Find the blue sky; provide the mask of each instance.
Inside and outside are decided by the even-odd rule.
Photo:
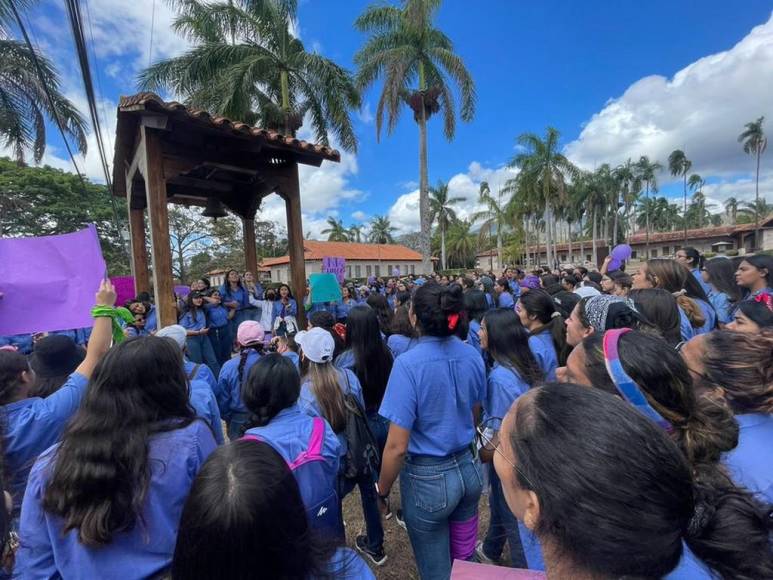
[[[664,162],[671,149],[684,147],[697,172],[709,181],[705,193],[718,204],[730,195],[750,199],[752,161],[744,156],[735,140],[744,123],[764,114],[769,118],[768,131],[773,136],[773,25],[770,2],[683,1],[607,2],[492,0],[484,3],[445,0],[437,24],[448,34],[476,81],[478,95],[475,120],[458,124],[454,142],[443,139],[439,118],[430,122],[429,165],[431,182],[450,181],[453,193],[467,198],[459,212],[469,216],[475,209],[477,188],[482,178],[499,184],[509,177],[505,165],[514,152],[515,137],[526,130],[541,133],[549,124],[560,130],[567,154],[577,163],[588,168],[604,162],[616,163],[645,154]],[[318,233],[329,214],[351,223],[379,214],[387,214],[402,232],[417,229],[418,146],[416,125],[407,111],[394,133],[377,142],[373,117],[379,87],[365,94],[363,110],[355,116],[360,145],[357,155],[345,155],[340,165],[325,164],[320,171],[305,170],[302,176],[305,229]],[[92,27],[86,33],[95,51],[106,132],[112,134],[117,96],[136,92],[136,71],[147,64],[153,0],[84,0],[84,16]],[[352,69],[352,58],[364,39],[351,25],[368,2],[356,0],[301,0],[297,27],[304,44]],[[37,41],[61,69],[66,92],[86,111],[79,73],[72,58],[72,40],[60,3],[46,0],[28,18]],[[187,45],[167,28],[173,14],[163,0],[156,0],[153,59],[179,54]],[[65,152],[52,129],[46,162],[66,169]],[[263,217],[283,222],[283,214],[276,199],[267,198]],[[773,153],[769,153],[763,176],[763,193],[773,185]],[[83,162],[89,175],[99,181],[98,161],[93,151]],[[670,176],[661,175],[662,192],[671,196],[681,192]]]

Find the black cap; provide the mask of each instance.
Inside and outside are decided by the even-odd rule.
[[[61,335],[52,335],[44,338],[35,344],[33,353],[30,357],[30,365],[37,375],[44,378],[61,376],[71,374],[85,358],[85,349],[79,346],[69,337]]]

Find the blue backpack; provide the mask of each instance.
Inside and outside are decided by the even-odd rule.
[[[337,486],[337,473],[332,472],[325,458],[322,454],[325,426],[325,420],[319,417],[314,417],[312,432],[306,449],[287,464],[293,473],[298,484],[310,524],[313,529],[328,531],[342,536],[343,532],[341,527],[340,504],[336,490]],[[244,439],[249,439],[263,441],[260,437],[245,434]]]

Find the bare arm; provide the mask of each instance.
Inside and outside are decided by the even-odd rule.
[[[410,437],[410,431],[399,426],[391,422],[389,429],[388,436],[384,451],[380,476],[378,483],[379,489],[382,495],[388,495],[402,467],[407,450]]]
[[[93,331],[88,344],[86,357],[80,365],[76,368],[76,372],[88,378],[90,378],[97,364],[102,357],[110,348],[112,341],[112,318],[106,317],[97,317],[94,322]],[[96,295],[95,305],[113,307],[115,304],[116,296],[116,292],[114,287],[110,280],[103,280]]]

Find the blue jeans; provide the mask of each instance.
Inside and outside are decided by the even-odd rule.
[[[383,546],[384,534],[381,515],[377,502],[375,487],[375,478],[379,474],[373,474],[373,477],[365,477],[356,480],[344,478],[341,474],[338,479],[338,494],[341,502],[353,490],[356,485],[359,489],[364,519],[365,519],[367,538],[367,545],[369,549],[376,551],[380,550]],[[341,530],[345,529],[342,524]],[[343,514],[343,508],[340,513]]]
[[[188,357],[191,361],[200,364],[206,364],[212,371],[215,377],[219,376],[220,366],[217,359],[210,340],[208,336],[204,335],[188,336],[186,342]]]
[[[230,330],[230,326],[227,324],[221,327],[210,327],[208,335],[210,341],[216,358],[218,362],[221,366],[230,359],[233,341]]]
[[[242,428],[247,422],[249,418],[249,413],[241,412],[233,412],[227,423],[229,440],[233,441],[240,438],[242,435]]]
[[[408,455],[400,475],[400,485],[403,514],[420,576],[424,580],[447,580],[451,574],[452,557],[468,560],[474,553],[479,499],[482,491],[482,474],[480,462],[468,448],[446,457],[436,457]]]
[[[501,483],[494,468],[493,463],[487,465],[491,489],[489,500],[490,508],[490,524],[483,545],[483,553],[492,560],[500,560],[506,540],[510,547],[510,567],[525,569],[528,567],[521,542],[517,519],[513,515],[506,502]]]
[[[390,422],[386,419],[375,412],[367,412],[367,418],[368,424],[375,438],[379,448],[379,458],[383,457],[383,453],[388,433]]]

